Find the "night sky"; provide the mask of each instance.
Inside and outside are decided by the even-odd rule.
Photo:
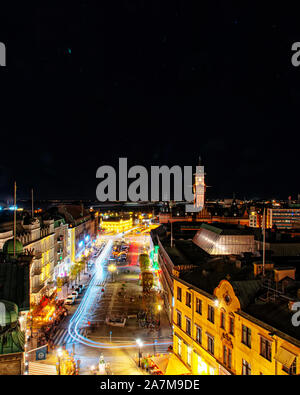
[[[118,157],[128,157],[129,165],[197,165],[198,155],[202,156],[207,173],[208,197],[231,197],[234,191],[239,198],[271,197],[286,198],[299,192],[299,139],[300,69],[291,65],[291,45],[300,39],[299,11],[281,2],[262,8],[261,1],[123,1],[38,1],[35,6],[14,4],[0,16],[0,40],[7,46],[7,68],[0,68],[1,110],[0,199],[12,196],[13,180],[17,180],[19,197],[28,197],[32,185],[38,198],[95,198],[96,170],[100,165],[116,165]]]

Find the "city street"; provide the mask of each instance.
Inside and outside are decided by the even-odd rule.
[[[157,307],[163,303],[158,293],[154,292],[146,301],[142,294],[142,288],[140,284],[140,271],[138,259],[140,253],[144,252],[150,237],[140,233],[139,235],[125,237],[125,241],[129,244],[129,249],[126,262],[117,264],[115,273],[108,271],[109,259],[113,246],[113,242],[118,236],[105,237],[106,245],[94,264],[91,278],[87,275],[82,277],[82,282],[89,282],[84,292],[78,301],[69,310],[69,315],[61,324],[54,335],[53,340],[55,346],[65,346],[67,350],[71,352],[75,351],[75,360],[80,360],[80,374],[92,374],[91,368],[98,366],[100,356],[102,355],[107,367],[107,374],[147,374],[138,367],[138,349],[136,341],[139,338],[143,345],[140,350],[142,355],[153,355],[167,352],[168,348],[172,343],[171,328],[166,314],[163,309],[159,313]],[[158,330],[141,327],[137,317],[139,312],[150,308],[155,314],[155,319],[159,318],[160,326]],[[120,317],[127,319],[124,327],[107,325],[105,321],[109,317],[113,318]]]

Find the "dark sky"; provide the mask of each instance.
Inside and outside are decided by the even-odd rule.
[[[1,96],[1,113],[0,198],[5,198],[12,194],[13,180],[17,180],[19,197],[27,197],[32,184],[39,198],[95,198],[96,170],[101,165],[115,165],[120,156],[128,157],[129,165],[195,165],[200,153],[206,167],[209,196],[230,197],[234,191],[239,197],[282,197],[295,196],[299,191],[299,137],[300,69],[291,65],[291,45],[300,39],[299,11],[282,2],[270,3],[264,9],[261,1],[134,1],[39,1],[35,6],[24,4],[1,13],[0,41],[7,45],[7,68],[0,68]]]

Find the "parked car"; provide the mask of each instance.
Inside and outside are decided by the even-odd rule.
[[[69,295],[65,300],[65,302],[63,302],[67,305],[71,305],[74,304],[75,300],[75,296],[73,295]]]
[[[76,300],[78,296],[79,295],[77,291],[75,289],[72,293],[72,294],[75,298]]]

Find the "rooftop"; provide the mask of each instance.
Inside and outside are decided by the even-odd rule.
[[[243,310],[248,314],[267,324],[289,336],[293,337],[299,341],[300,341],[300,326],[297,327],[292,324],[292,316],[295,312],[291,311],[288,307],[288,301],[283,299],[279,299],[274,302],[270,301],[266,303],[267,302],[261,302],[257,300],[255,303],[251,303]]]
[[[254,233],[253,229],[245,226],[228,224],[226,223],[221,223],[217,222],[219,223],[215,223],[209,224],[203,223],[201,226],[202,229],[205,229],[220,235],[253,235]]]

